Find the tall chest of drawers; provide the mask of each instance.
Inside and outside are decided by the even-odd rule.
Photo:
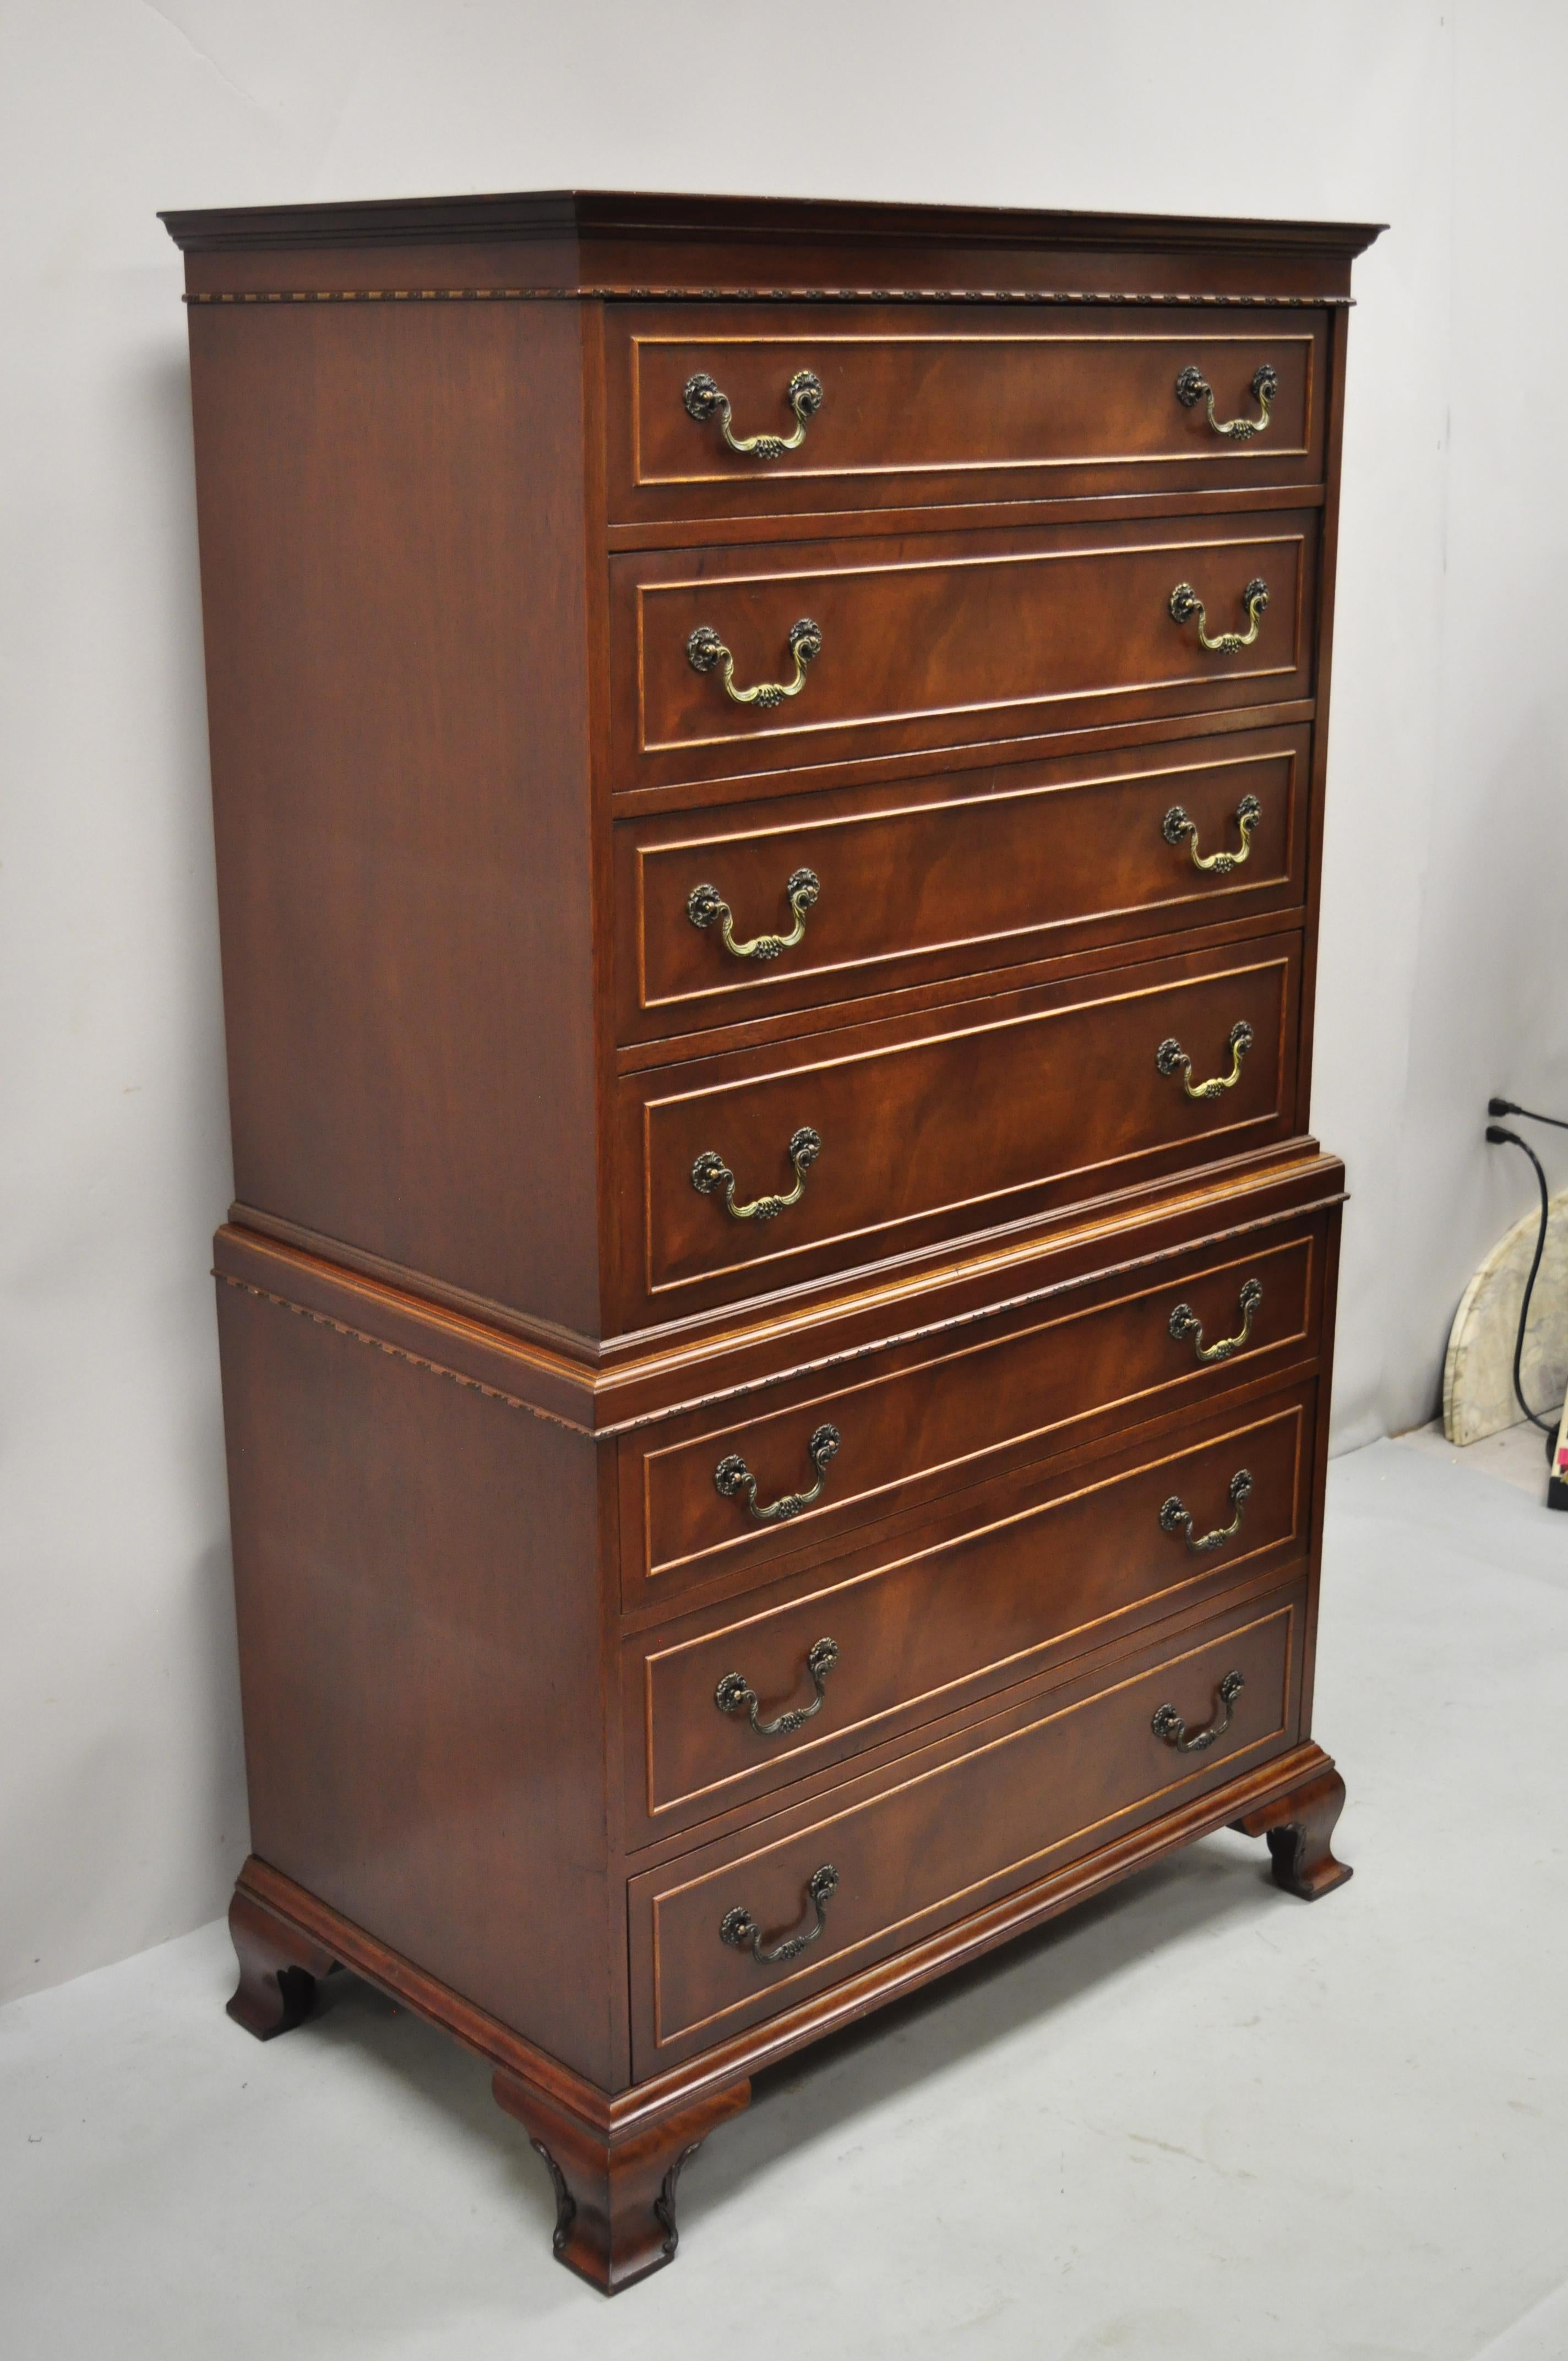
[[[1313,1898],[1346,1876],[1329,1847],[1343,1786],[1310,1730],[1341,1170],[1306,1130],[1345,324],[1361,227],[565,193],[166,215],[186,258],[236,1189],[216,1253],[253,1848],[234,1897],[237,2020],[263,2038],[298,2024],[334,1964],[367,1977],[482,2054],[554,2180],[559,2258],[612,2290],[673,2257],[679,2168],[764,2067],[1224,1823],[1266,1838],[1277,1883]]]

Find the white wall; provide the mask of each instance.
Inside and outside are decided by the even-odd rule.
[[[155,207],[574,184],[1376,218],[1395,226],[1359,269],[1349,410],[1315,1124],[1351,1165],[1337,1420],[1342,1444],[1425,1415],[1452,1301],[1479,1251],[1529,1198],[1519,1160],[1478,1148],[1478,1102],[1496,1082],[1540,1104],[1568,1102],[1555,645],[1562,514],[1561,104],[1568,31],[1551,5],[1335,0],[1232,18],[1157,0],[842,0],[836,9],[578,0],[0,0],[0,743],[6,819],[0,858],[0,1129],[7,1145],[3,1395],[6,1518],[0,1650],[0,1994],[49,1983],[215,1915],[245,1846],[207,1238],[228,1197],[180,267]]]
[[[1568,1118],[1568,484],[1549,444],[1551,410],[1568,387],[1568,311],[1553,227],[1568,217],[1568,155],[1560,128],[1568,83],[1568,16],[1559,8],[1497,9],[1482,1],[1455,18],[1453,247],[1442,615],[1437,708],[1438,754],[1410,849],[1421,895],[1413,989],[1408,1004],[1409,1061],[1389,1216],[1395,1243],[1379,1287],[1385,1361],[1375,1410],[1393,1433],[1431,1415],[1448,1318],[1480,1256],[1537,1197],[1534,1180],[1519,1151],[1482,1144],[1485,1101],[1494,1093]],[[1568,1138],[1525,1124],[1557,1187],[1568,1177]],[[1513,42],[1497,37],[1509,26],[1550,27],[1550,39]]]

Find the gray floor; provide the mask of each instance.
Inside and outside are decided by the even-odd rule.
[[[1260,1848],[1223,1834],[760,2086],[754,2104],[687,2168],[678,2264],[609,2306],[549,2261],[547,2182],[473,2060],[346,1980],[313,2025],[263,2049],[225,2021],[230,1960],[218,1927],[0,2011],[0,2352],[32,2361],[345,2361],[670,2355],[906,2356],[937,2352],[1224,2361],[1563,2360],[1568,2354],[1568,1996],[1563,1732],[1568,1687],[1568,1515],[1428,1444],[1380,1444],[1333,1468],[1317,1727],[1351,1782],[1342,1844],[1358,1876],[1317,1908],[1278,1895],[1263,1881]]]
[[[1521,1420],[1511,1427],[1459,1449],[1447,1441],[1441,1417],[1398,1438],[1403,1444],[1442,1456],[1449,1466],[1486,1473],[1522,1489],[1539,1502],[1543,1499],[1547,1473],[1544,1433]],[[1554,1422],[1561,1412],[1552,1411]]]

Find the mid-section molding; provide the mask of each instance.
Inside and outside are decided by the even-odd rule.
[[[536,1401],[466,1374],[432,1356],[417,1353],[288,1296],[214,1268],[214,1275],[218,1283],[331,1330],[347,1338],[504,1404],[578,1432],[589,1432],[578,1422],[563,1416]]]
[[[220,1283],[452,1382],[600,1441],[904,1345],[962,1328],[1104,1279],[1124,1277],[1191,1250],[1301,1219],[1344,1202],[1343,1167],[1309,1145],[1291,1162],[1223,1180],[1198,1175],[1117,1218],[1102,1211],[1078,1226],[976,1247],[935,1269],[847,1290],[825,1304],[815,1296],[808,1309],[780,1305],[693,1338],[644,1331],[627,1357],[594,1365],[436,1301],[411,1285],[358,1272],[324,1254],[231,1221],[215,1234],[214,1275]]]

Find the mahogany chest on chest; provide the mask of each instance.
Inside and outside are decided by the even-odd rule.
[[[239,2022],[264,2037],[298,2023],[333,1964],[363,1974],[480,2052],[554,2178],[560,2259],[612,2290],[671,2258],[679,2166],[769,2063],[1226,1822],[1267,1838],[1278,1883],[1310,1898],[1348,1875],[1329,1850],[1343,1787],[1310,1730],[1341,1170],[1307,1132],[1344,341],[1359,227],[561,193],[166,215],[186,258],[236,1189],[216,1253],[253,1846],[233,1904]]]

